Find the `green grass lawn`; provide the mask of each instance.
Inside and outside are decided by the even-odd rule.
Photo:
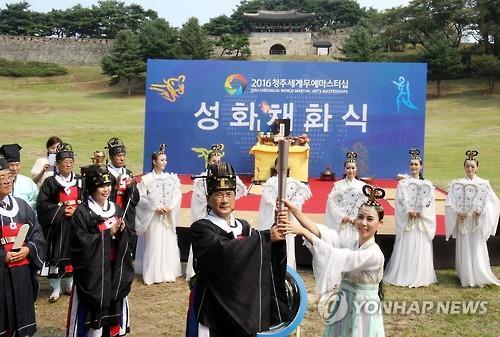
[[[499,149],[500,141],[500,89],[497,88],[494,95],[486,95],[486,83],[483,81],[467,79],[469,80],[443,81],[443,97],[438,99],[434,98],[428,99],[427,105],[425,149],[425,176],[439,186],[446,187],[450,180],[464,175],[463,164],[465,149],[474,148],[479,149],[479,168],[478,175],[489,180],[498,196],[500,189],[500,153]],[[428,89],[428,93],[435,93],[433,82]]]
[[[70,67],[68,75],[50,78],[0,78],[0,143],[19,142],[24,148],[22,152],[23,173],[28,175],[32,165],[37,157],[44,155],[46,138],[55,134],[72,144],[77,153],[76,166],[90,163],[89,157],[95,149],[103,149],[109,137],[117,136],[123,139],[127,146],[129,167],[136,172],[142,171],[143,132],[145,101],[143,94],[128,98],[119,88],[110,88],[98,67]],[[425,174],[433,182],[444,187],[452,179],[464,176],[463,163],[465,149],[472,147],[480,149],[480,176],[490,180],[496,192],[500,192],[499,154],[500,134],[500,94],[498,88],[493,96],[486,95],[486,83],[475,80],[446,81],[442,84],[443,98],[430,98],[427,103],[427,118],[425,147],[426,151]],[[384,319],[388,336],[498,336],[500,329],[500,291],[495,286],[482,289],[462,289],[459,285],[454,271],[438,271],[439,284],[423,289],[404,289],[386,286],[386,300],[417,301],[488,300],[488,312],[481,315],[445,315],[431,312],[423,315],[386,315]],[[310,308],[304,327],[304,336],[317,337],[322,329],[320,321],[314,308]],[[434,93],[434,84],[429,84],[429,92]],[[500,267],[494,267],[495,274],[500,275]]]
[[[46,152],[45,143],[48,137],[56,134],[72,145],[77,155],[76,165],[86,165],[90,160],[90,155],[97,149],[103,149],[110,137],[117,136],[123,139],[127,145],[129,167],[138,173],[142,168],[142,155],[144,136],[144,116],[145,106],[144,95],[128,97],[115,88],[110,88],[105,77],[101,75],[99,67],[71,67],[68,75],[49,78],[0,78],[0,112],[2,124],[0,138],[2,143],[17,142],[23,146],[22,155],[22,172],[28,175],[34,160]]]

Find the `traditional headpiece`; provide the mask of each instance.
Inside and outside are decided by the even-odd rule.
[[[5,158],[1,155],[0,156],[0,171],[9,170],[9,167],[7,162]]]
[[[223,153],[224,148],[224,144],[214,144],[213,146],[212,144],[211,150],[209,153],[209,157],[217,156],[222,157],[224,156],[224,151]]]
[[[467,150],[465,154],[466,156],[466,160],[470,160],[478,162],[476,156],[478,155],[478,151],[476,150]]]
[[[385,190],[384,190],[380,188],[375,188],[369,185],[364,185],[362,190],[364,195],[369,199],[364,203],[364,205],[377,207],[381,210],[383,210],[383,208],[377,201],[377,199],[382,199],[385,195]]]
[[[165,144],[160,144],[159,151],[156,153],[161,154],[165,154],[166,146]]]
[[[353,152],[351,151],[346,153],[346,158],[347,158],[345,162],[348,163],[356,163],[357,157],[358,156],[356,152]]]
[[[420,153],[420,149],[416,148],[413,148],[409,150],[410,158],[410,160],[414,160],[416,159],[420,161],[421,161]]]
[[[91,159],[93,164],[100,164],[105,162],[105,155],[103,151],[97,150],[95,152],[94,150],[93,156],[89,159]]]
[[[2,145],[0,148],[0,154],[4,156],[7,163],[18,162],[20,162],[20,151],[22,148],[20,145],[16,144],[5,144],[7,145]]]
[[[114,137],[109,140],[108,139],[107,146],[104,148],[108,149],[109,155],[111,157],[117,154],[122,153],[126,154],[126,149],[124,144],[122,140],[116,137]]]
[[[106,166],[103,164],[94,164],[82,168],[82,175],[85,180],[85,185],[88,190],[92,191],[96,188],[103,185],[111,184],[111,178]]]
[[[60,161],[66,158],[69,158],[74,159],[74,153],[71,145],[66,143],[63,143],[58,146],[56,154],[56,161]]]
[[[229,163],[223,162],[219,162],[209,166],[207,172],[206,180],[207,190],[207,194],[210,195],[215,192],[225,190],[229,190],[236,191],[236,176],[233,167]]]

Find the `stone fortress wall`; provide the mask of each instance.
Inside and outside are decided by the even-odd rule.
[[[108,53],[114,43],[112,39],[92,39],[58,38],[23,36],[16,36],[0,35],[0,58],[11,60],[50,62],[65,65],[98,65],[104,55]],[[278,44],[282,45],[286,50],[286,55],[298,55],[302,56],[317,55],[314,41],[329,41],[332,45],[329,50],[329,55],[339,54],[344,41],[350,34],[353,28],[337,29],[332,34],[325,34],[314,32],[255,32],[250,34],[250,48],[253,56],[264,56],[269,55],[269,51],[272,46]],[[220,51],[216,47],[215,56],[220,55]]]
[[[281,44],[286,50],[286,55],[299,55],[301,56],[316,55],[317,51],[314,45],[314,41],[328,41],[332,44],[329,50],[329,55],[341,54],[340,49],[345,41],[350,35],[352,31],[352,28],[342,28],[344,29],[339,29],[329,34],[314,32],[253,32],[250,36],[250,48],[252,52],[252,56],[260,56],[269,55],[269,51],[272,46],[276,44]]]
[[[0,58],[4,58],[10,60],[50,62],[65,65],[94,65],[99,64],[103,56],[106,55],[112,46],[114,40],[99,39],[54,38],[25,36],[16,36],[0,35]]]

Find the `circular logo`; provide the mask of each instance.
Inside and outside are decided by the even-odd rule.
[[[348,309],[348,305],[345,291],[335,289],[335,290],[328,292],[321,296],[318,302],[317,308],[321,318],[326,324],[331,324],[335,322],[339,321],[345,317],[347,313]]]
[[[239,96],[241,96],[245,90],[247,85],[247,82],[244,76],[240,74],[230,74],[226,79],[224,86],[227,93],[232,96],[234,95]]]

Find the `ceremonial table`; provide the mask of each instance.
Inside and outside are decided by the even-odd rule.
[[[278,145],[266,145],[257,143],[250,149],[249,153],[254,155],[254,176],[253,181],[258,184],[266,181],[271,175],[271,169],[274,169],[274,164],[277,157]],[[303,182],[308,182],[308,163],[310,148],[308,144],[303,145],[295,145],[289,147],[289,156],[288,160],[289,176]]]

